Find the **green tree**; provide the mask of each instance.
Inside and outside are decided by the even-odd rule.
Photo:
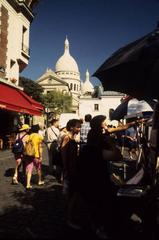
[[[50,111],[55,113],[56,114],[60,114],[66,112],[71,112],[72,106],[72,97],[67,93],[62,93],[59,91],[55,91],[55,90],[43,95],[43,103],[46,108],[49,108]]]
[[[19,84],[22,88],[23,87],[24,92],[28,95],[32,97],[34,99],[39,102],[43,102],[43,91],[44,91],[43,89],[39,84],[32,80],[24,77],[20,76],[19,80]]]

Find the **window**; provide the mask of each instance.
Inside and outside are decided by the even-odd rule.
[[[5,67],[1,65],[0,66],[0,72],[5,73]]]
[[[94,111],[99,111],[99,104],[94,104]]]
[[[48,80],[49,85],[52,81],[52,78],[50,76],[48,79]]]
[[[70,90],[72,90],[73,86],[72,82],[70,85]]]
[[[23,26],[22,31],[22,51],[28,55],[29,55],[29,53],[28,40],[27,41],[28,37],[28,32],[27,28]]]
[[[11,59],[10,62],[10,68],[12,68],[15,63],[15,61]]]
[[[74,91],[76,91],[76,84],[74,84]]]

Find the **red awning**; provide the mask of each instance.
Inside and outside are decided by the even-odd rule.
[[[33,99],[24,92],[22,90],[21,93],[33,106],[38,109],[42,111],[44,110],[44,109],[43,105]]]
[[[14,111],[31,115],[40,115],[42,114],[43,106],[39,103],[37,102],[27,95],[22,91],[18,89],[12,87],[8,85],[1,83],[0,84],[0,109],[4,109]]]

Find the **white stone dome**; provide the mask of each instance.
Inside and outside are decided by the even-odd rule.
[[[87,69],[86,74],[86,79],[82,85],[81,88],[82,86],[82,92],[83,94],[88,93],[93,93],[94,91],[94,87],[92,83],[90,82],[89,77],[89,73]]]
[[[74,58],[70,55],[69,50],[69,42],[67,38],[66,37],[65,44],[64,53],[58,60],[55,66],[55,71],[56,73],[61,72],[72,72],[79,73],[78,65],[77,64]]]

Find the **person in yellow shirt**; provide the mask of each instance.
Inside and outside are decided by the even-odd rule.
[[[34,167],[36,168],[38,175],[38,185],[43,185],[44,183],[44,181],[42,181],[42,173],[41,169],[42,165],[42,147],[43,137],[38,133],[39,131],[39,125],[37,124],[35,125],[33,125],[31,129],[31,133],[29,137],[29,141],[32,141],[33,146],[35,151],[35,155],[32,157],[27,157],[26,164],[26,189],[30,189],[32,188],[31,184],[31,180],[33,168]]]

